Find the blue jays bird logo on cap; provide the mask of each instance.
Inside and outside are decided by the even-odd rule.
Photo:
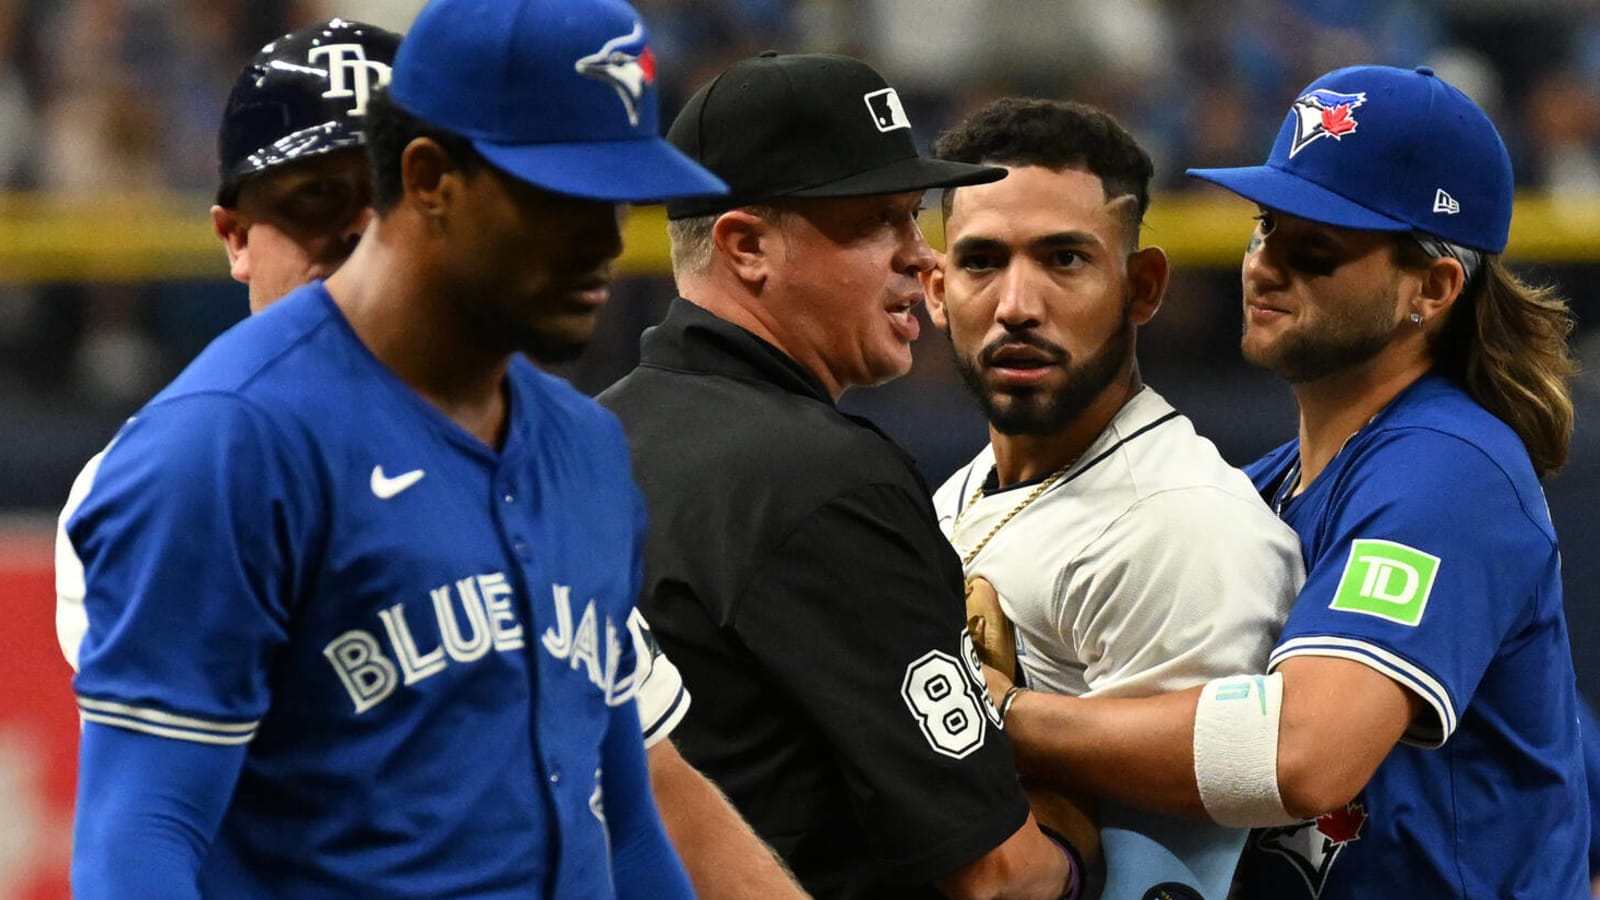
[[[1326,136],[1340,141],[1344,135],[1354,132],[1359,124],[1351,113],[1365,103],[1365,92],[1342,93],[1324,89],[1318,89],[1306,93],[1296,100],[1292,110],[1296,124],[1295,137],[1289,153],[1290,158],[1318,139]]]
[[[604,81],[612,85],[625,106],[630,124],[637,125],[639,120],[639,105],[647,86],[655,82],[655,58],[649,47],[644,44],[645,33],[642,23],[636,22],[631,33],[607,41],[597,52],[580,58],[574,66],[580,75]]]

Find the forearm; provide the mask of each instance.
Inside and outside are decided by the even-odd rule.
[[[228,801],[244,754],[243,748],[220,748],[140,734],[90,722],[82,734],[71,875],[74,896],[81,899],[138,897],[156,900],[199,900],[198,875]]]
[[[1024,691],[1015,696],[1005,720],[1023,774],[1083,790],[1147,811],[1233,821],[1225,814],[1207,815],[1196,781],[1195,748],[1196,710],[1203,688],[1138,699],[1075,698]],[[1411,722],[1425,711],[1421,700],[1388,677],[1360,663],[1332,657],[1302,656],[1286,660],[1277,671],[1282,680],[1281,719],[1261,720],[1271,733],[1257,736],[1273,745],[1276,758],[1262,757],[1273,769],[1262,777],[1276,781],[1275,815],[1264,817],[1251,810],[1240,823],[1255,826],[1278,824],[1286,818],[1312,816],[1346,803],[1362,789]],[[1219,758],[1214,751],[1208,760],[1231,759],[1232,740]],[[1224,723],[1223,733],[1237,739],[1236,729]]]
[[[645,900],[694,897],[683,867],[668,841],[652,795],[638,717],[633,703],[614,708],[602,753],[602,776],[606,813],[605,820],[611,839],[613,879],[619,898]]]
[[[748,897],[801,898],[806,896],[771,850],[756,835],[714,784],[684,760],[669,740],[663,740],[648,750],[651,784],[666,832],[684,865],[698,896],[704,900],[735,899]]]
[[[950,900],[1050,900],[1064,896],[1074,896],[1081,877],[1067,852],[1040,829],[1031,812],[1022,826],[1002,843],[979,858],[935,881],[935,887]]]
[[[1195,783],[1193,741],[1195,710],[1200,688],[1138,699],[1077,698],[1031,691],[1020,692],[1008,708],[1005,723],[1022,774],[1072,789],[1092,793],[1137,808],[1173,815],[1206,817]]]
[[[1286,809],[1297,815],[1312,816],[1347,804],[1362,790],[1411,723],[1426,711],[1420,698],[1383,674],[1359,662],[1332,657],[1300,656],[1285,660],[1277,669],[1283,675],[1284,692],[1277,767],[1279,784]]]
[[[621,839],[612,849],[614,882],[619,900],[667,900],[673,898],[692,899],[695,895],[679,862],[658,824],[651,833],[637,829],[612,833]]]

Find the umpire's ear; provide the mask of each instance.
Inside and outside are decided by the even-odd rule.
[[[948,330],[948,318],[945,302],[945,265],[948,257],[942,251],[934,250],[935,266],[917,273],[924,295],[924,299],[931,322],[942,330]]]
[[[711,237],[717,265],[723,265],[742,282],[757,288],[765,283],[771,274],[771,256],[783,238],[780,223],[768,219],[752,209],[737,208],[720,214],[713,225]]]
[[[249,223],[240,211],[214,204],[210,209],[214,232],[222,243],[229,262],[230,276],[239,283],[248,284],[250,280],[248,245],[248,235]]]

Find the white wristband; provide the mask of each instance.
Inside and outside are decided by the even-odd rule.
[[[1197,705],[1194,733],[1195,775],[1200,798],[1209,816],[1218,823],[1233,827],[1255,827],[1284,825],[1301,821],[1284,810],[1277,781],[1277,747],[1282,698],[1282,675],[1236,675],[1207,682]]]

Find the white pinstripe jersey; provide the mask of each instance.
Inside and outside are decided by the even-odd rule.
[[[1196,686],[1214,677],[1261,670],[1304,575],[1298,539],[1264,504],[1246,476],[1226,463],[1210,441],[1196,434],[1191,423],[1148,386],[1130,400],[1063,478],[1001,528],[966,569],[967,576],[983,575],[994,585],[1018,633],[1020,663],[1031,687],[1069,695],[1138,696]],[[942,528],[963,557],[1031,490],[1023,485],[973,496],[993,470],[993,447],[985,447],[972,462],[952,475],[934,496]]]
[[[981,491],[994,472],[992,445],[949,479],[934,497],[941,526],[963,559],[982,543],[965,574],[989,579],[1016,628],[1019,664],[1029,687],[1076,696],[1140,696],[1196,686],[1216,677],[1261,670],[1304,575],[1298,539],[1263,502],[1250,482],[1157,393],[1147,387],[1132,397],[1064,476],[995,530],[1039,484]],[[1247,832],[1210,823],[1155,816],[1103,801],[1099,812],[1106,871],[1102,897],[1114,900],[1145,896],[1177,883],[1192,886],[1208,897],[1226,894]]]

